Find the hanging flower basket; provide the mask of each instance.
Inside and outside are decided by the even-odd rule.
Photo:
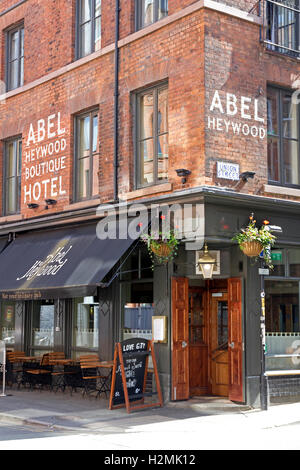
[[[155,255],[161,258],[169,258],[173,250],[173,247],[164,242],[158,243],[160,244],[156,243],[155,244],[151,242],[150,244],[150,248]]]
[[[263,249],[263,245],[260,242],[256,241],[249,241],[241,244],[240,247],[244,254],[249,257],[255,257],[259,256]]]
[[[149,254],[152,259],[152,268],[154,268],[155,261],[161,264],[166,264],[176,256],[179,242],[174,232],[171,230],[170,232],[166,233],[147,234],[143,234],[141,238],[147,245]]]
[[[256,224],[252,214],[248,225],[246,228],[242,228],[240,232],[234,236],[232,240],[237,241],[241,250],[247,257],[257,258],[263,250],[263,254],[266,265],[267,265],[272,269],[273,267],[271,259],[271,248],[274,244],[277,238],[272,234],[270,229],[268,226],[269,223],[266,219],[260,229],[258,229],[255,224]]]

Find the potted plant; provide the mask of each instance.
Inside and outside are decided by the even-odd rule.
[[[177,256],[177,250],[179,243],[179,241],[175,234],[174,230],[171,230],[167,232],[158,232],[147,234],[143,234],[141,238],[147,245],[150,256],[153,262],[152,268],[153,268],[155,259],[158,263],[162,264],[166,263],[172,259]]]
[[[233,237],[233,240],[238,242],[240,248],[244,254],[250,257],[258,257],[263,250],[265,263],[272,269],[271,254],[271,248],[274,244],[277,238],[272,234],[270,229],[268,226],[269,222],[265,220],[260,228],[256,227],[256,222],[252,215],[250,218],[249,224],[246,228],[242,228],[240,232]]]

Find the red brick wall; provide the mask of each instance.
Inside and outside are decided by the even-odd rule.
[[[24,83],[28,83],[73,61],[75,57],[75,22],[76,0],[29,0],[11,11],[0,17],[1,45],[1,58],[0,67],[2,81],[4,77],[5,51],[5,30],[15,24],[24,21],[25,27],[25,51],[26,57],[24,75]],[[115,0],[108,0],[102,3],[102,48],[115,42]],[[134,32],[135,24],[135,0],[120,0],[120,38],[123,38]],[[169,2],[169,11],[170,15],[196,2],[195,0],[175,0]],[[255,2],[248,0],[217,0],[226,4],[244,9],[249,11],[250,5]],[[0,12],[18,3],[17,0],[8,0],[0,2]]]
[[[30,0],[9,12],[0,18],[1,44],[1,79],[4,80],[5,56],[5,30],[15,24],[24,21],[25,32],[24,37],[24,51],[26,59],[24,65],[24,84],[28,83],[71,62],[74,58],[74,40],[75,36],[74,32],[75,16],[75,0]]]
[[[297,61],[266,52],[259,42],[259,28],[253,25],[231,17],[206,11],[205,36],[205,53],[206,121],[205,125],[206,145],[205,149],[206,155],[206,183],[230,187],[242,192],[264,194],[264,184],[268,182],[267,167],[267,137],[262,139],[256,136],[256,128],[263,128],[267,132],[266,100],[267,84],[273,83],[290,88],[294,88],[296,79],[299,74],[299,66]],[[239,164],[241,172],[246,171],[255,171],[256,177],[247,183],[238,184],[223,180],[219,180],[216,176],[216,161],[228,161]],[[238,112],[233,116],[226,114],[226,99],[228,93],[235,96],[237,100]],[[221,100],[221,106],[215,106],[211,112],[212,100],[217,89]],[[243,114],[252,119],[243,118],[241,112],[241,103],[242,97],[246,97],[245,103],[249,108],[244,108]],[[258,117],[263,118],[264,123],[255,120],[255,100],[257,100]],[[231,124],[226,124],[225,121],[234,123],[241,130],[234,132]],[[233,112],[234,108],[228,108]],[[254,136],[251,135],[251,128]]]
[[[125,193],[133,189],[133,158],[132,129],[127,125],[133,121],[130,115],[130,93],[163,80],[168,80],[169,86],[169,180],[176,188],[180,181],[174,169],[183,167],[192,168],[195,163],[198,167],[198,162],[194,157],[201,154],[201,142],[199,137],[202,132],[204,105],[203,99],[204,69],[204,44],[203,11],[196,14],[183,18],[175,24],[170,25],[138,41],[133,42],[121,51],[120,86],[121,93],[120,100],[121,113],[120,118],[120,143],[121,147],[120,178],[120,191]],[[198,185],[201,181],[199,174],[194,172],[190,179],[190,184]]]
[[[53,198],[58,200],[58,204],[52,207],[50,211],[61,211],[72,199],[73,143],[73,116],[93,106],[100,106],[100,123],[101,129],[100,144],[103,157],[100,164],[107,165],[108,156],[105,150],[109,149],[109,161],[112,155],[112,139],[113,131],[112,127],[113,79],[113,57],[108,55],[97,63],[93,61],[71,73],[67,74],[6,100],[6,103],[1,105],[0,127],[0,140],[19,134],[23,134],[23,166],[21,204],[22,212],[26,217],[30,217],[45,213],[44,193],[42,193],[39,201],[31,200],[40,204],[39,209],[31,210],[27,209],[28,197],[25,204],[24,195],[25,184],[38,182],[42,184],[45,179],[62,176],[63,180],[63,188],[67,193]],[[38,162],[26,163],[26,151],[45,145],[50,142],[55,143],[56,137],[49,140],[45,138],[41,143],[31,141],[28,149],[26,145],[31,123],[33,126],[37,140],[37,121],[43,119],[47,122],[48,116],[61,112],[61,128],[66,128],[66,134],[62,137],[66,138],[67,146],[63,152],[53,153],[53,157],[65,156],[64,170],[57,173],[50,172],[46,175],[38,177],[33,181],[26,179],[26,168],[33,166]],[[108,172],[105,168],[103,172],[106,176],[101,181],[101,187],[108,199],[112,196],[111,181],[107,184]],[[48,156],[45,160],[50,160],[52,156]],[[55,123],[56,118],[49,122]],[[55,126],[51,131],[55,132]],[[48,198],[52,196],[48,193]]]
[[[265,120],[263,127],[266,127],[266,86],[268,81],[291,87],[299,71],[298,62],[265,52],[259,41],[259,26],[208,9],[195,12],[148,34],[142,33],[134,40],[120,48],[119,187],[121,197],[134,189],[133,119],[132,93],[159,82],[167,80],[169,85],[169,180],[175,190],[183,187],[174,170],[187,167],[192,172],[185,187],[208,185],[230,186],[229,182],[216,179],[216,160],[238,162],[242,171],[251,170],[256,172],[255,179],[235,190],[263,195],[263,186],[267,181],[267,163],[266,140],[241,134],[237,136],[217,129],[208,129],[207,117],[225,119],[216,109],[211,113],[210,104],[217,89],[223,104],[227,93],[234,94],[239,101],[242,97],[251,98],[251,120],[240,119],[240,113],[230,120],[253,126],[257,124],[253,118],[254,99],[258,99],[258,112]],[[73,200],[73,115],[99,105],[99,196],[102,203],[113,199],[113,153],[114,53],[113,49],[95,59],[81,62],[79,66],[35,87],[9,97],[1,106],[0,121],[0,140],[23,134],[22,215],[29,217],[65,210]],[[70,62],[74,51],[74,0],[45,1],[31,0],[0,18],[0,30],[25,17],[26,57],[25,79],[27,83]],[[58,203],[46,211],[43,192],[40,197],[38,209],[29,210],[24,198],[24,186],[31,182],[26,177],[26,142],[31,122],[36,130],[38,120],[61,113],[61,128],[65,128],[66,148],[55,157],[65,157],[63,170],[49,176],[63,178],[63,193],[56,196]],[[114,40],[114,0],[103,3],[103,47]],[[121,0],[121,37],[133,31],[134,19],[133,2]],[[170,13],[192,2],[177,0],[170,4]],[[45,176],[39,176],[32,183],[40,183],[43,189]],[[59,180],[55,180],[53,187],[55,192]],[[263,95],[258,96],[258,89],[263,89]],[[3,71],[3,53],[0,60]],[[48,143],[56,141],[56,135]],[[47,138],[40,145],[47,144]]]

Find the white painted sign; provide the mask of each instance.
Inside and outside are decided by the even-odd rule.
[[[264,139],[266,135],[265,120],[260,114],[259,109],[259,101],[257,98],[245,97],[246,96],[237,97],[235,94],[229,93],[224,94],[223,92],[216,90],[211,100],[209,109],[210,113],[207,118],[207,128],[210,130],[215,130],[224,133],[231,133],[237,136],[247,136],[258,139]]]
[[[60,270],[67,262],[69,258],[66,258],[67,253],[72,249],[72,244],[68,247],[58,247],[54,252],[47,256],[45,260],[37,260],[25,274],[21,277],[17,277],[17,281],[24,280],[22,279],[30,280],[33,278],[41,276],[48,276],[50,275],[55,276]]]
[[[66,194],[62,172],[67,170],[66,156],[63,154],[67,148],[66,133],[66,129],[62,127],[61,120],[61,113],[49,115],[46,119],[39,119],[36,124],[31,123],[26,141],[23,160],[25,176],[25,182],[23,190],[23,200],[25,204],[51,198],[55,199]]]
[[[238,181],[240,178],[240,168],[238,164],[236,164],[225,162],[217,162],[217,177],[223,179],[227,179],[235,181]]]

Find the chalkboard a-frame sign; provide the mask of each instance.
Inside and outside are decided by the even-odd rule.
[[[154,351],[153,342],[149,340],[141,338],[132,338],[116,344],[115,348],[111,390],[110,398],[109,409],[113,409],[122,407],[126,407],[128,413],[134,410],[158,406],[163,406],[162,396],[158,374],[156,360]],[[148,361],[150,354],[152,358],[154,375],[156,382],[156,388],[158,397],[158,401],[154,403],[143,403],[146,396],[154,395],[154,393],[145,393],[147,375],[148,371]]]

